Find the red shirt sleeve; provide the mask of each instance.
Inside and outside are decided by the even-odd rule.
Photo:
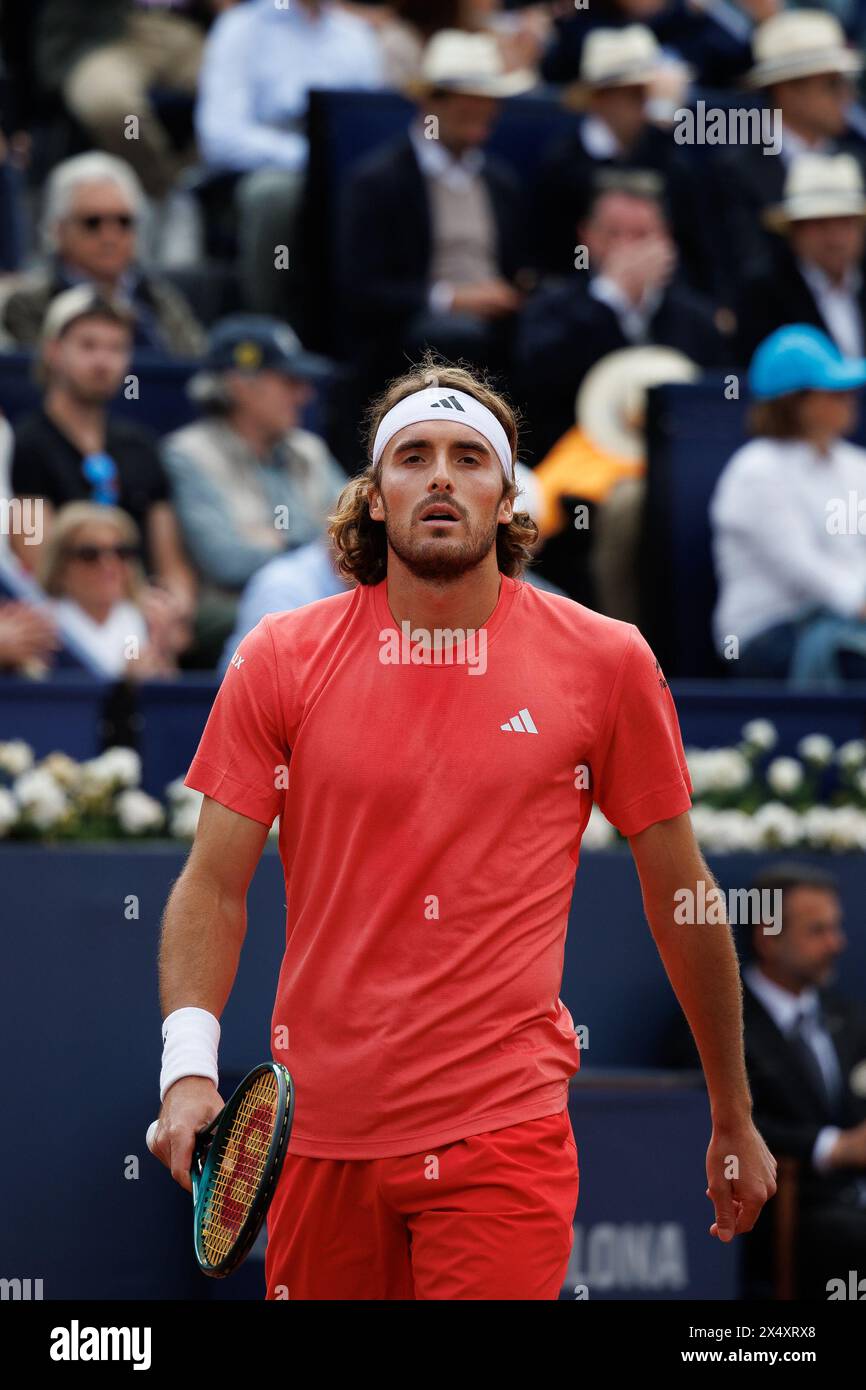
[[[592,761],[593,797],[608,820],[626,837],[635,835],[658,821],[672,818],[690,809],[692,788],[672,694],[653,652],[637,628],[633,627],[594,747]]]
[[[286,740],[280,686],[289,673],[278,671],[269,620],[266,616],[242,641],[229,666],[218,691],[195,756],[184,783],[234,811],[270,827],[281,809],[291,751]]]

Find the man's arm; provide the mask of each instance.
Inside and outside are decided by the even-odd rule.
[[[205,797],[193,847],[183,871],[173,888],[164,913],[159,961],[159,987],[163,1018],[183,1007],[198,1007],[219,1018],[231,991],[246,930],[246,893],[268,835],[268,827]],[[154,1151],[182,1187],[191,1191],[189,1172],[195,1136],[222,1107],[222,1101],[210,1078],[190,1075],[177,1080],[166,1092],[154,1141]]]
[[[723,1241],[752,1228],[766,1200],[775,1193],[776,1163],[752,1122],[752,1103],[744,1060],[741,985],[736,954],[728,925],[675,922],[676,893],[688,888],[699,902],[698,883],[703,879],[707,895],[717,887],[696,843],[688,812],[655,824],[628,839],[641,882],[645,912],[668,977],[693,1032],[702,1063],[709,1094],[713,1131],[707,1157],[708,1192],[716,1208],[716,1221],[709,1229]]]

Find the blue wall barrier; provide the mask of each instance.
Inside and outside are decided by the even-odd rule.
[[[743,723],[757,716],[771,719],[778,727],[780,738],[777,752],[794,753],[798,739],[817,730],[828,734],[837,744],[866,734],[866,687],[854,683],[840,694],[793,692],[782,684],[691,680],[672,681],[671,686],[677,705],[685,745],[705,748],[737,743]],[[104,707],[112,686],[83,675],[65,673],[45,682],[0,677],[0,741],[23,738],[42,756],[58,748],[78,758],[94,756],[102,747]],[[207,674],[157,682],[142,682],[134,687],[134,733],[142,759],[145,790],[161,797],[168,782],[186,773],[200,739],[218,684],[217,678]]]
[[[239,1275],[223,1284],[201,1278],[191,1257],[189,1200],[145,1150],[144,1132],[158,1109],[160,1025],[156,975],[157,929],[168,892],[183,863],[184,850],[174,845],[152,843],[136,847],[0,845],[4,966],[0,979],[6,1114],[16,1118],[1,1140],[3,1189],[7,1195],[0,1233],[1,1277],[43,1278],[45,1298],[161,1298],[260,1297],[262,1290],[261,1246]],[[678,1009],[643,914],[636,874],[624,851],[585,855],[579,868],[566,948],[562,997],[589,1039],[571,1101],[582,1180],[570,1284],[594,1269],[598,1296],[725,1298],[735,1278],[732,1255],[709,1239],[704,1163],[710,1123],[704,1091],[655,1078],[618,1084],[604,1069],[652,1068]],[[268,848],[249,893],[249,928],[235,987],[222,1019],[221,1068],[224,1094],[257,1061],[269,1055],[270,1016],[284,941],[285,894],[279,858]],[[832,861],[840,877],[850,942],[842,974],[847,994],[866,993],[866,939],[862,907],[863,859],[852,856]],[[712,861],[723,888],[746,885],[760,859],[741,855]]]

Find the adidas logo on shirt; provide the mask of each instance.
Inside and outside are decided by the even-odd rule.
[[[527,708],[522,708],[516,715],[511,717],[509,722],[504,723],[500,725],[501,730],[508,732],[514,731],[519,732],[526,732],[534,734],[538,734],[538,730]]]
[[[456,410],[465,414],[465,409],[457,398],[454,395],[437,400],[431,403],[431,408],[441,407],[445,409]]]

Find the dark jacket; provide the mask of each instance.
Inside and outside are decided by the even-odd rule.
[[[520,385],[530,406],[529,415],[537,430],[536,449],[545,453],[574,423],[575,394],[587,370],[606,354],[632,345],[622,331],[613,309],[589,295],[589,277],[576,272],[570,280],[549,281],[532,296],[519,317],[516,346],[517,369]],[[700,296],[676,280],[669,284],[649,325],[648,342],[680,350],[702,367],[720,367],[730,355],[714,321],[710,305]]]
[[[862,1007],[828,990],[819,990],[825,1025],[834,1043],[844,1088],[837,1111],[832,1111],[825,1095],[819,1094],[805,1065],[748,985],[744,985],[744,1034],[747,1071],[753,1099],[754,1122],[774,1156],[789,1156],[802,1160],[799,1188],[801,1202],[828,1201],[862,1174],[843,1170],[820,1174],[811,1167],[811,1155],[819,1131],[830,1124],[846,1129],[866,1121],[866,1095],[857,1094],[850,1083],[855,1066],[866,1067],[866,1014]]]
[[[339,265],[342,291],[354,328],[364,336],[380,336],[398,330],[427,308],[432,250],[430,211],[425,182],[408,135],[371,154],[357,169],[348,186],[340,224]],[[490,193],[498,245],[498,262],[502,276],[509,280],[526,264],[525,199],[515,174],[488,155],[481,172]]]
[[[780,240],[767,270],[743,280],[737,296],[736,309],[738,325],[737,340],[737,360],[740,365],[747,365],[756,347],[775,329],[787,323],[808,323],[828,333],[829,329],[820,312],[818,305],[787,244]],[[861,319],[866,330],[866,275],[863,275],[858,296]]]
[[[183,295],[165,280],[141,274],[133,292],[132,303],[137,315],[134,339],[135,346],[148,348],[174,356],[198,357],[206,346],[206,336]],[[55,296],[69,288],[69,283],[53,263],[10,279],[3,287],[4,292],[0,305],[0,346],[30,348],[38,343],[47,308]]]

